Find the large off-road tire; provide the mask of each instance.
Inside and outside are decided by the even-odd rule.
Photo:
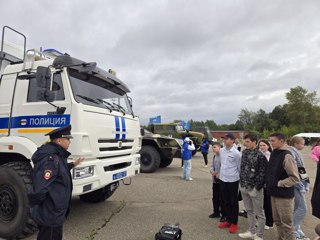
[[[0,236],[9,239],[22,238],[27,236],[37,230],[37,226],[31,218],[30,215],[30,209],[28,203],[27,193],[32,185],[32,180],[31,176],[32,172],[32,168],[28,162],[11,162],[1,166],[0,169]]]
[[[142,148],[140,152],[140,171],[143,173],[151,173],[155,171],[159,168],[161,160],[160,155],[156,149],[152,146],[142,146]]]
[[[173,158],[163,158],[162,157],[161,162],[159,167],[162,168],[168,167],[172,162],[173,160]]]
[[[93,191],[89,193],[85,194],[79,196],[82,201],[92,203],[96,203],[101,202],[107,199],[112,196],[115,191],[119,185],[119,184],[120,183],[116,182],[106,186],[103,188]]]

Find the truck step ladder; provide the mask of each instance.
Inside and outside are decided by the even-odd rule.
[[[21,63],[25,61],[26,53],[26,39],[25,35],[12,28],[8,26],[4,26],[2,30],[1,48],[0,51],[0,71],[6,66],[10,64],[16,64]],[[23,50],[17,46],[16,45],[5,42],[5,35],[6,29],[12,31],[18,35],[23,36],[24,46]]]

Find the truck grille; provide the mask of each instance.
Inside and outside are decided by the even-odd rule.
[[[104,139],[100,138],[99,140],[98,138],[98,143],[100,155],[99,159],[103,159],[115,157],[119,157],[123,156],[130,155],[132,151],[134,143],[134,139]]]
[[[104,151],[114,151],[121,150],[132,149],[132,146],[125,146],[121,147],[103,147],[98,149],[103,152]]]
[[[135,141],[132,139],[98,139],[98,143],[118,143],[120,141],[124,143],[132,143]]]

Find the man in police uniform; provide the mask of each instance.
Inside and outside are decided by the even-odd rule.
[[[33,186],[30,190],[28,196],[31,209],[31,216],[38,225],[39,229],[37,240],[62,240],[63,225],[69,213],[69,208],[72,190],[72,180],[70,172],[71,169],[81,163],[84,159],[83,156],[71,163],[67,163],[67,158],[71,155],[67,150],[70,144],[71,134],[71,125],[70,125],[53,130],[45,135],[49,136],[51,141],[39,147],[32,157],[32,160],[34,164],[33,181]]]

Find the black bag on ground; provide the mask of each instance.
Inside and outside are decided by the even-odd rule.
[[[161,228],[158,233],[155,234],[155,240],[181,240],[182,231],[179,227],[179,225],[178,223],[173,225],[167,224],[166,224],[163,226]]]

